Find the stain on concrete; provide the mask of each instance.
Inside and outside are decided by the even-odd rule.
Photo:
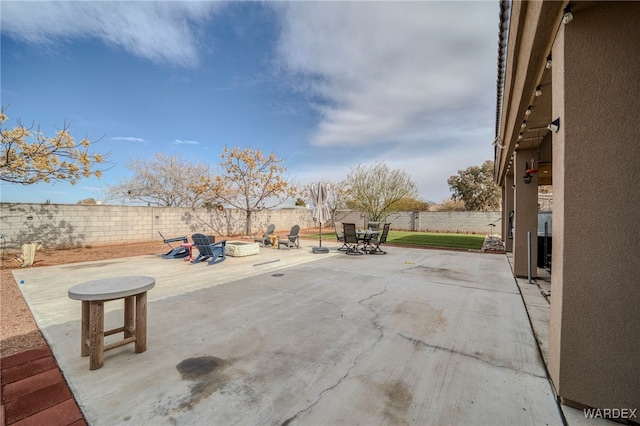
[[[189,358],[179,363],[176,367],[180,373],[183,379],[192,380],[196,379],[210,373],[223,364],[225,362],[217,357],[206,356],[205,357]]]
[[[399,425],[408,423],[406,419],[406,415],[411,406],[413,400],[413,396],[406,385],[400,381],[392,383],[384,383],[379,385],[379,391],[383,396],[382,400],[385,401],[385,404],[383,413],[389,424]]]
[[[419,340],[424,339],[445,327],[446,321],[443,310],[432,306],[424,301],[404,301],[397,304],[390,316],[385,316],[384,325],[393,328],[396,332],[407,335]]]
[[[431,267],[419,265],[408,269],[402,272],[405,273],[412,273],[422,275],[426,275],[430,276],[434,278],[440,277],[451,280],[462,281],[472,281],[468,273],[464,270],[457,270]]]
[[[228,379],[223,370],[228,363],[227,361],[213,356],[202,356],[204,357],[189,358],[182,361],[176,367],[183,380],[194,381],[190,388],[190,395],[183,400],[178,406],[178,410],[190,410],[201,401],[211,395],[216,391],[224,386]]]

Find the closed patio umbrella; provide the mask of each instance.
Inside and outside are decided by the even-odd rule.
[[[330,212],[327,203],[327,195],[326,184],[319,182],[311,185],[310,191],[311,193],[311,200],[314,205],[313,214],[313,219],[318,222],[320,226],[319,247],[312,247],[312,253],[328,253],[328,248],[322,248],[322,224],[326,222],[330,217]]]

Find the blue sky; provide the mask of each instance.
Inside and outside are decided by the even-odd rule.
[[[495,124],[498,20],[498,1],[348,2],[181,2],[147,1],[39,2],[1,1],[1,101],[9,120],[4,127],[13,127],[17,120],[36,123],[50,136],[67,121],[76,138],[100,139],[93,150],[111,153],[112,168],[99,179],[83,179],[74,186],[64,183],[21,186],[1,184],[2,202],[71,203],[87,198],[103,199],[102,189],[132,174],[126,165],[137,159],[150,159],[157,152],[180,155],[191,161],[217,165],[223,146],[260,148],[286,158],[289,176],[301,186],[320,180],[339,182],[355,165],[385,162],[389,167],[406,171],[419,186],[422,199],[440,202],[451,195],[446,180],[460,169],[491,159]]]

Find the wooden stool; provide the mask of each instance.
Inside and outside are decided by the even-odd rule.
[[[146,351],[146,319],[147,309],[146,292],[155,286],[155,279],[147,276],[123,276],[94,280],[79,284],[69,289],[68,294],[71,299],[82,300],[81,356],[90,356],[90,370],[100,369],[104,363],[104,352],[127,344],[135,342],[135,353],[141,353]],[[124,326],[104,332],[104,302],[110,301],[124,298]],[[120,332],[124,332],[124,339],[104,346],[104,337]]]

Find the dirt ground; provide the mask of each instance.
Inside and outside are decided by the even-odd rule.
[[[11,271],[21,267],[21,263],[15,261],[15,255],[20,254],[17,250],[2,252],[0,272],[0,358],[38,347],[46,343],[27,305],[17,284],[14,279]],[[85,247],[62,250],[49,250],[45,248],[36,252],[34,264],[28,267],[39,267],[143,255],[166,253],[168,247],[161,241],[120,245]],[[300,231],[301,237],[318,232],[317,228]],[[217,241],[226,237],[216,237]]]

